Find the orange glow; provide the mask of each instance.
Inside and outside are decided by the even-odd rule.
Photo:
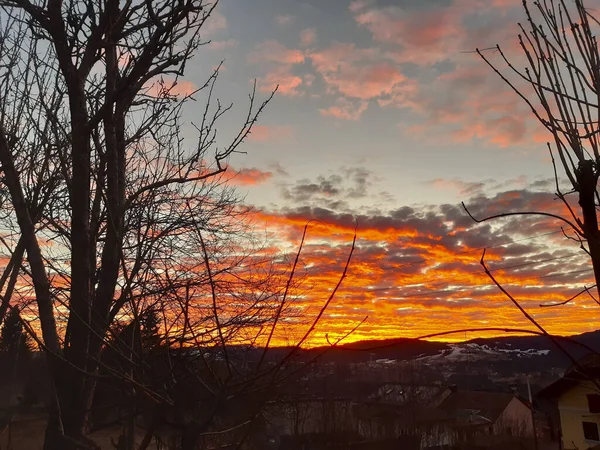
[[[415,228],[379,228],[366,224],[357,230],[357,247],[346,278],[317,327],[310,344],[319,346],[342,336],[368,316],[366,322],[344,341],[420,336],[454,329],[500,327],[504,328],[535,329],[504,294],[493,284],[480,265],[482,249],[463,246],[459,252],[447,246],[443,237]],[[500,283],[550,332],[563,335],[595,330],[594,319],[600,315],[600,308],[588,297],[583,296],[565,306],[543,309],[538,305],[564,301],[584,287],[593,285],[589,262],[584,253],[552,258],[547,262],[535,263],[506,253],[512,246],[489,248],[485,257],[486,264]],[[307,327],[307,323],[325,302],[339,279],[349,251],[354,229],[352,221],[344,225],[338,221],[322,221],[310,222],[307,239],[301,257],[303,268],[302,288],[308,292],[293,301],[302,310],[306,322],[288,326],[278,337],[277,343],[288,343],[291,335],[300,336]],[[280,244],[294,252],[299,243],[302,230],[310,217],[291,216],[263,213],[256,214],[256,222],[264,221],[281,239]],[[547,236],[544,243],[560,250],[576,251],[576,247],[560,236]],[[404,251],[416,255],[406,261],[394,262],[392,251]],[[513,192],[500,197],[500,203],[507,204],[517,199]],[[469,338],[502,334],[500,332],[469,333]],[[463,334],[438,338],[447,341],[464,340]],[[574,273],[565,269],[565,263],[572,264]],[[555,230],[553,222],[541,228]]]
[[[346,276],[306,345],[323,345],[342,337],[364,320],[363,324],[344,341],[422,336],[451,330],[493,327],[535,329],[509,299],[492,282],[480,264],[482,248],[462,243],[456,247],[456,240],[475,232],[475,228],[402,225],[395,228],[386,222],[358,219],[356,248]],[[246,337],[262,344],[270,328],[268,316],[279,306],[301,238],[304,227],[309,221],[308,232],[285,304],[286,308],[273,335],[273,345],[287,345],[295,342],[304,335],[338,283],[350,251],[355,225],[353,218],[344,215],[311,221],[310,212],[289,214],[261,212],[250,217],[260,230],[267,230],[272,239],[251,252],[240,242],[227,243],[225,254],[212,264],[219,288],[218,303],[223,317],[230,317],[232,324],[253,314],[267,314],[266,326],[242,330],[235,338],[239,341]],[[600,308],[590,298],[583,295],[566,305],[553,308],[542,308],[538,305],[565,301],[583,288],[594,284],[589,262],[574,242],[556,232],[556,223],[544,221],[541,225],[543,246],[536,240],[537,247],[514,247],[530,242],[527,237],[487,249],[485,257],[486,265],[496,278],[548,332],[565,335],[595,330]],[[198,331],[209,337],[215,334],[211,293],[203,260],[194,256],[196,245],[190,241],[190,258],[166,264],[164,270],[171,271],[184,289],[188,279],[197,284],[189,291],[192,312]],[[185,328],[178,321],[182,310],[176,292],[172,298],[162,298],[172,319],[172,331]],[[68,279],[52,275],[53,286],[66,292],[69,287]],[[497,197],[505,206],[522,199],[510,192]],[[33,294],[27,282],[19,286],[21,299],[31,300]],[[469,338],[502,334],[497,332],[471,332]],[[463,340],[465,333],[437,338],[448,341]],[[252,306],[258,299],[265,299],[258,309]],[[528,252],[539,256],[529,260]],[[220,270],[222,266],[236,269]]]
[[[245,168],[236,172],[231,179],[228,180],[229,183],[237,185],[254,185],[263,183],[268,180],[272,177],[272,173],[268,172],[262,171],[256,168]]]

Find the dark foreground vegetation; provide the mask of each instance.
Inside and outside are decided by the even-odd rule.
[[[260,97],[253,85],[236,126],[228,121],[229,136],[222,136],[220,124],[233,105],[220,103],[215,93],[221,65],[206,71],[204,81],[190,92],[177,88],[192,60],[207,42],[203,35],[219,1],[197,0],[0,0],[0,240],[4,264],[0,279],[0,364],[0,433],[2,450],[284,449],[366,448],[414,449],[555,448],[560,443],[600,444],[597,390],[600,378],[594,361],[579,362],[585,352],[597,353],[596,334],[579,337],[579,344],[552,337],[487,268],[484,251],[480,262],[487,276],[530,323],[538,338],[480,341],[451,345],[414,341],[357,344],[304,350],[348,272],[357,238],[348,243],[347,259],[339,262],[339,276],[312,312],[293,303],[310,289],[296,273],[306,235],[297,236],[297,254],[270,254],[268,243],[257,239],[248,219],[249,209],[228,182],[230,165],[275,92]],[[497,68],[485,49],[476,51],[528,106],[553,139],[557,197],[564,206],[565,216],[541,211],[510,211],[486,217],[464,208],[477,223],[516,215],[556,220],[589,256],[596,280],[595,291],[600,294],[600,229],[598,220],[600,57],[594,28],[600,21],[581,1],[545,0],[525,5],[526,23],[519,41],[528,67],[520,72],[497,46],[504,69]],[[567,411],[573,398],[584,415],[557,425],[556,405]],[[294,327],[291,346],[272,348],[278,337]],[[193,124],[182,121],[185,107],[194,100],[196,115]],[[578,295],[588,294],[598,304],[593,287],[586,286]],[[568,189],[559,187],[566,176]]]
[[[555,403],[536,395],[540,390],[558,380],[569,367],[569,361],[556,349],[549,338],[514,337],[506,339],[481,339],[455,344],[414,340],[371,341],[299,351],[286,367],[286,382],[271,386],[268,392],[252,378],[264,349],[233,346],[228,349],[229,364],[239,372],[239,390],[230,389],[225,400],[218,404],[213,395],[220,385],[210,381],[218,371],[226,372],[228,366],[222,356],[209,349],[181,348],[166,350],[150,319],[141,336],[145,357],[142,366],[123,365],[118,346],[105,354],[90,418],[90,442],[102,448],[142,448],[157,449],[180,448],[182,436],[200,418],[213,425],[195,439],[197,448],[292,449],[366,448],[373,449],[500,449],[510,445],[526,448],[559,449],[560,434]],[[3,334],[1,360],[1,448],[16,450],[41,447],[52,392],[43,371],[47,362],[43,353],[35,351],[16,325],[17,332]],[[129,383],[110,377],[110,372],[117,369],[131,373],[137,381],[174,403],[157,408],[156,403],[130,387]],[[291,349],[274,347],[261,363],[273,370]],[[589,333],[572,338],[600,351],[600,333]]]

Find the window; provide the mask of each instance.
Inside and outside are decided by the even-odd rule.
[[[600,435],[599,431],[598,426],[596,423],[592,422],[582,422],[584,434],[584,436],[586,440],[595,441],[600,441]]]
[[[588,394],[587,397],[589,411],[592,413],[600,413],[600,395],[596,394]]]

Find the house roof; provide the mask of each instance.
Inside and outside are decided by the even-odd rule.
[[[558,397],[568,390],[586,380],[596,379],[596,381],[600,380],[600,355],[593,354],[589,354],[580,360],[567,371],[563,377],[547,386],[537,393],[537,397],[554,399]]]
[[[514,394],[479,391],[456,391],[449,395],[438,407],[438,408],[455,417],[459,418],[468,414],[489,420],[493,424],[514,398],[518,398]]]

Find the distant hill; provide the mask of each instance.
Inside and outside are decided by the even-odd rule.
[[[570,359],[559,346],[568,352],[573,358],[578,359],[590,352],[586,347],[600,352],[600,330],[589,332],[564,338],[555,338],[556,344],[551,338],[544,336],[511,336],[495,338],[481,339],[474,339],[466,342],[489,347],[509,351],[507,350],[536,351],[549,350],[547,357],[558,364],[563,364],[570,365]]]
[[[407,338],[395,338],[397,339],[375,340],[367,340],[354,342],[327,349],[326,347],[321,347],[316,349],[312,349],[313,352],[328,350],[324,357],[328,361],[347,360],[356,362],[360,362],[384,359],[399,360],[407,360],[416,358],[420,356],[433,355],[449,348],[446,343]]]
[[[528,359],[536,361],[536,367],[540,364],[555,367],[568,367],[571,363],[570,358],[547,336],[507,336],[506,337],[478,338],[458,343],[450,343],[404,338],[359,341],[332,347],[321,347],[303,350],[302,354],[314,356],[323,353],[322,360],[333,362],[360,362],[382,360],[411,360],[449,362],[468,359],[472,361],[479,360],[523,360]],[[573,358],[578,359],[590,352],[583,345],[600,352],[600,330],[563,338],[555,339]],[[274,350],[275,354],[284,349]]]

